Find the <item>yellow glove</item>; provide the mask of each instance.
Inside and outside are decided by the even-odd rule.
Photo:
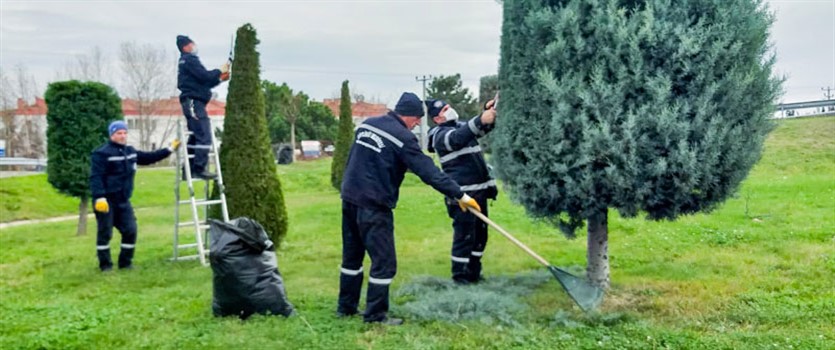
[[[108,213],[109,211],[109,205],[106,199],[104,198],[100,198],[95,201],[94,207],[95,211],[102,213]]]
[[[461,210],[466,212],[468,208],[472,208],[476,210],[477,211],[481,212],[481,209],[477,201],[466,194],[464,194],[459,200],[458,198],[458,203],[461,209]]]
[[[181,142],[177,139],[173,139],[175,140],[172,140],[169,147],[172,152],[175,150],[177,150]]]
[[[228,73],[230,69],[230,64],[227,62],[222,65],[221,64],[220,71],[222,73]]]

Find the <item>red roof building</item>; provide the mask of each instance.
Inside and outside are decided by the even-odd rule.
[[[34,104],[28,105],[24,100],[19,98],[17,102],[17,109],[14,115],[39,116],[47,115],[47,106],[43,98],[36,98]],[[159,116],[182,115],[182,109],[178,97],[172,97],[168,99],[155,101],[157,105],[153,110],[152,116]],[[207,114],[211,117],[223,117],[225,114],[225,103],[217,100],[211,100],[207,106]],[[122,107],[124,116],[136,116],[140,115],[138,101],[131,99],[122,99]]]
[[[389,110],[385,104],[377,104],[362,101],[358,102],[352,103],[352,116],[355,121],[359,119],[361,120],[370,117],[378,116],[386,114]],[[340,99],[334,99],[324,99],[322,103],[326,105],[338,119],[339,113],[339,109]]]

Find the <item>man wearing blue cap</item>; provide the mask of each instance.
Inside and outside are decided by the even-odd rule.
[[[428,151],[437,153],[444,172],[461,185],[460,189],[475,199],[481,208],[484,215],[488,215],[487,199],[496,199],[497,191],[495,180],[491,178],[478,139],[493,129],[496,113],[493,107],[493,101],[488,101],[482,114],[464,122],[458,121],[458,114],[450,105],[441,100],[426,100],[427,113],[437,125],[429,131]],[[452,277],[455,282],[461,284],[477,283],[482,279],[481,272],[482,266],[481,261],[487,242],[487,225],[470,212],[461,212],[453,200],[447,198],[446,202],[449,216],[453,219],[453,241],[451,255]]]
[[[389,287],[396,273],[396,258],[393,231],[394,224],[392,212],[398,200],[400,186],[407,170],[411,170],[423,181],[448,197],[456,199],[462,211],[468,208],[480,209],[478,203],[462,191],[456,183],[435,166],[431,158],[422,152],[417,139],[411,131],[420,121],[424,113],[422,101],[413,93],[404,92],[393,110],[382,116],[370,118],[357,127],[345,171],[341,188],[342,206],[342,234],[343,248],[337,316],[342,317],[357,314],[363,279],[363,261],[366,251],[371,259],[364,322],[379,322],[390,325],[402,325],[403,319],[388,318],[389,302]]]
[[[97,222],[97,254],[101,271],[111,271],[113,266],[109,244],[114,226],[118,229],[122,236],[118,267],[122,269],[131,269],[137,235],[137,227],[133,209],[130,202],[137,165],[149,165],[168,157],[180,144],[179,140],[172,140],[170,147],[150,152],[138,151],[127,145],[127,126],[124,121],[118,120],[111,123],[108,128],[110,141],[93,151],[91,160],[90,185]]]
[[[188,36],[178,35],[176,40],[177,46],[181,54],[178,67],[178,89],[182,92],[179,97],[182,109],[187,122],[187,128],[192,133],[189,137],[187,143],[188,154],[194,154],[190,170],[193,177],[204,179],[214,179],[216,175],[207,171],[208,153],[211,148],[212,127],[206,109],[212,95],[211,90],[212,88],[229,79],[229,62],[224,63],[219,69],[207,70],[200,61],[197,55],[197,46]]]

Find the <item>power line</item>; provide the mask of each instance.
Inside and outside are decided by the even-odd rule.
[[[423,102],[424,118],[421,118],[420,129],[420,144],[422,149],[427,149],[428,142],[427,141],[428,117],[426,117],[426,106]],[[430,75],[424,75],[421,77],[414,76],[416,81],[422,82],[422,100],[425,101],[426,99],[426,82],[434,77]]]
[[[824,97],[828,100],[832,99],[835,94],[833,94],[832,90],[833,90],[832,88],[827,86],[826,88],[821,88],[822,91],[826,91],[824,93]]]

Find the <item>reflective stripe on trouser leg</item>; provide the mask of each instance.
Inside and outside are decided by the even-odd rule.
[[[340,287],[338,297],[337,311],[347,315],[356,313],[358,309],[358,305],[360,298],[363,280],[363,270],[362,265],[365,254],[365,249],[362,240],[357,221],[357,211],[358,207],[350,203],[343,201],[342,214],[342,263],[340,269]]]
[[[112,236],[113,222],[113,207],[110,212],[106,213],[95,212],[97,224],[96,251],[100,269],[101,268],[109,268],[113,266],[109,246],[109,242]]]
[[[358,229],[362,237],[363,243],[371,261],[367,294],[367,303],[364,317],[365,321],[378,321],[386,318],[389,307],[389,286],[396,274],[397,267],[393,227],[393,216],[390,209],[379,209],[357,208]]]
[[[362,266],[357,270],[349,270],[342,267],[340,275],[340,288],[337,311],[347,315],[353,314],[357,313],[361,290],[363,282]]]
[[[121,232],[121,243],[118,264],[119,268],[130,266],[135,252],[135,245],[137,238],[137,227],[136,220],[133,209],[129,200],[122,203],[115,203],[110,210],[114,213],[114,226]]]

